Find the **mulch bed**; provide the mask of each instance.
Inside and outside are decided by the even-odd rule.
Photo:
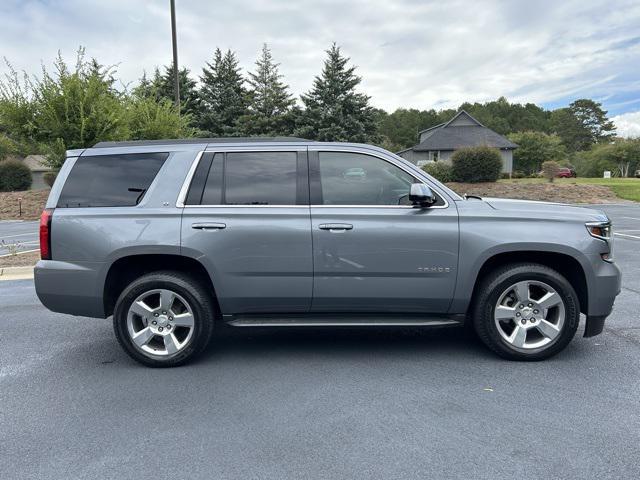
[[[20,192],[0,192],[0,220],[35,220],[39,219],[46,202],[50,189],[44,190],[35,190]],[[22,206],[22,213],[20,216],[20,198]]]
[[[32,266],[36,264],[40,258],[40,251],[36,251],[32,252],[14,255],[4,256],[0,257],[0,268],[10,267],[27,266]]]
[[[562,203],[624,203],[628,202],[617,197],[609,187],[600,185],[582,184],[568,184],[546,183],[541,184],[519,183],[499,183],[478,183],[474,184],[464,183],[446,183],[449,187],[460,195],[469,194],[485,197],[492,197],[546,201]]]

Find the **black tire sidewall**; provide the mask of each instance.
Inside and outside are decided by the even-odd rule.
[[[211,302],[207,300],[207,295],[199,284],[187,276],[171,273],[157,273],[146,275],[136,280],[126,287],[118,299],[114,310],[113,319],[114,331],[119,342],[126,352],[135,360],[145,365],[153,367],[166,367],[180,365],[188,361],[203,350],[208,343],[211,335],[214,313]],[[145,292],[156,289],[167,289],[173,291],[183,297],[190,304],[194,317],[194,330],[188,345],[176,355],[169,358],[147,356],[134,345],[127,328],[127,316],[129,308],[135,299]]]
[[[474,323],[478,335],[484,343],[501,356],[516,360],[540,360],[551,357],[566,347],[574,336],[578,326],[580,313],[578,298],[572,286],[564,277],[554,270],[544,265],[515,265],[503,269],[487,279],[481,287],[483,291],[479,295],[475,308]],[[543,282],[554,288],[563,299],[565,310],[565,320],[560,334],[554,342],[539,348],[526,351],[516,350],[502,338],[494,321],[494,310],[499,297],[508,288],[515,283],[525,280]]]

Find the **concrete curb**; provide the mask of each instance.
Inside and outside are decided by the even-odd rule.
[[[34,277],[34,266],[23,266],[21,267],[8,267],[0,268],[0,281],[7,280],[11,280],[30,279]]]

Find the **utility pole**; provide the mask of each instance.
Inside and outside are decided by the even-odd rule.
[[[174,84],[175,104],[179,114],[180,111],[180,99],[179,76],[178,57],[177,44],[176,25],[175,4],[175,0],[170,0],[171,14],[172,43],[173,53],[174,79]]]

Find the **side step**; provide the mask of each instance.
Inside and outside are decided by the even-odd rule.
[[[225,315],[224,319],[228,325],[236,327],[349,327],[372,326],[423,326],[428,327],[462,325],[462,318],[439,316],[441,317],[390,314],[386,315],[361,315],[328,314],[324,315]]]

